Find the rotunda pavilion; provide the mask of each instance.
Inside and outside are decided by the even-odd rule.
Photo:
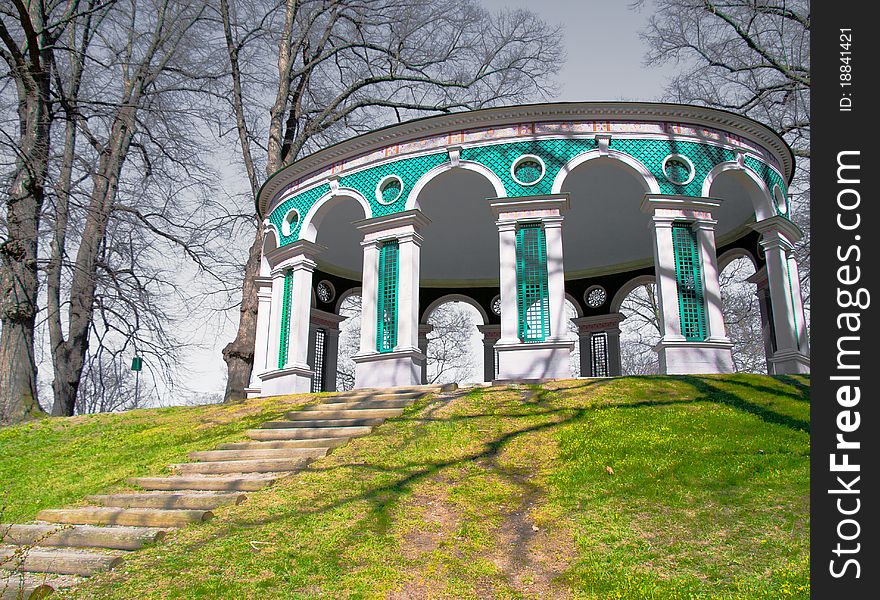
[[[746,257],[753,262],[769,373],[799,373],[809,371],[809,346],[793,246],[803,235],[789,217],[788,187],[794,167],[793,153],[777,133],[758,122],[724,111],[677,104],[606,102],[536,104],[478,110],[413,120],[363,134],[318,151],[278,171],[262,186],[257,203],[266,230],[258,288],[257,336],[250,396],[335,389],[341,304],[350,294],[361,294],[360,349],[354,357],[356,388],[416,385],[424,381],[429,316],[436,307],[452,299],[472,304],[482,317],[485,381],[518,381],[568,377],[570,354],[579,343],[582,376],[620,375],[620,306],[626,296],[640,285],[656,282],[661,338],[656,347],[662,372],[672,374],[732,372],[733,362],[721,308],[719,273],[733,258]],[[577,338],[567,333],[566,300],[576,308]]]

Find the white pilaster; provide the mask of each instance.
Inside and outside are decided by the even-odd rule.
[[[354,224],[364,234],[364,270],[362,286],[362,314],[361,345],[359,352],[352,358],[356,364],[355,388],[388,387],[417,385],[421,383],[425,356],[418,346],[418,322],[421,230],[430,222],[419,210],[409,210],[398,213],[358,221]],[[389,240],[398,240],[397,325],[397,344],[391,352],[378,352],[376,340],[377,336],[376,325],[379,278],[378,269],[378,255],[380,243]]]
[[[717,263],[715,252],[713,213],[722,202],[715,198],[646,194],[642,204],[642,211],[651,215],[654,244],[655,271],[661,314],[661,340],[654,349],[658,352],[661,372],[671,374],[731,373],[734,369],[731,351],[732,345],[724,331]],[[695,232],[699,256],[706,324],[706,338],[702,340],[687,340],[684,336],[681,322],[672,227],[674,222],[687,222]]]
[[[271,313],[272,301],[272,277],[256,277],[255,282],[257,293],[257,309],[256,334],[254,353],[254,359],[250,382],[246,392],[249,398],[259,396],[261,391],[259,375],[267,370],[267,361],[269,353],[270,328],[272,317]]]
[[[498,363],[498,381],[570,378],[569,361],[574,342],[568,335],[565,310],[564,269],[561,228],[563,213],[569,206],[568,194],[556,195],[490,199],[490,206],[495,216],[499,233],[501,324],[501,337],[495,345]],[[519,339],[516,269],[516,231],[518,223],[542,223],[547,254],[548,296],[550,333],[544,341],[527,343]]]
[[[774,373],[779,374],[809,372],[809,349],[803,312],[803,306],[797,274],[797,266],[792,270],[794,244],[799,240],[802,234],[797,226],[781,216],[774,216],[754,224],[751,227],[762,234],[761,245],[764,250],[771,301],[776,348],[771,361]]]
[[[313,372],[308,363],[309,341],[309,329],[312,289],[312,274],[316,265],[314,257],[323,250],[322,246],[304,240],[300,240],[291,244],[278,248],[266,256],[272,268],[273,281],[272,286],[272,326],[270,330],[270,368],[260,374],[262,396],[310,392]],[[292,273],[291,295],[288,301],[290,310],[287,359],[284,365],[279,364],[282,318],[284,277],[287,270]]]

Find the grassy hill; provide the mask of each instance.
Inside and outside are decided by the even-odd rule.
[[[808,598],[809,478],[808,378],[737,375],[563,381],[545,385],[479,389],[451,399],[425,399],[376,430],[238,506],[216,510],[216,520],[172,533],[165,542],[132,556],[121,568],[95,578],[68,595],[79,598],[695,598]],[[243,429],[282,413],[284,405],[307,401],[304,397],[253,401],[236,406],[165,409],[44,422],[0,430],[0,485],[8,491],[5,520],[30,518],[38,508],[61,505],[118,483],[131,474],[157,473],[187,452],[240,436]]]

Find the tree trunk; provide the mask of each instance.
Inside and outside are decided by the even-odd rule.
[[[37,276],[37,244],[39,219],[44,197],[44,185],[48,162],[50,123],[48,107],[48,74],[42,73],[16,82],[19,91],[20,151],[7,199],[7,239],[0,247],[0,322],[2,326],[0,337],[0,423],[13,423],[38,416],[42,411],[37,399],[34,331],[37,308],[38,281]]]
[[[262,225],[258,225],[253,243],[250,248],[243,281],[239,328],[235,339],[223,349],[223,356],[227,366],[228,376],[224,402],[233,402],[246,398],[245,390],[249,385],[253,366],[258,302],[255,281],[259,273],[263,241],[263,232]]]

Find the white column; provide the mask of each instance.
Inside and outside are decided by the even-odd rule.
[[[693,224],[697,239],[701,264],[702,280],[705,303],[708,340],[716,341],[729,342],[725,329],[718,268],[714,230],[717,221],[706,219],[700,219]]]
[[[360,346],[359,354],[367,354],[376,352],[377,344],[376,338],[377,334],[376,324],[377,314],[378,270],[378,242],[374,240],[362,242],[363,252],[363,267],[361,295],[362,309],[361,315]]]
[[[268,277],[257,277],[255,281],[258,305],[257,309],[256,336],[254,352],[254,358],[251,377],[247,392],[249,397],[259,396],[260,391],[260,380],[259,375],[267,370],[267,360],[269,353],[270,328],[272,317],[272,279]]]
[[[722,204],[719,199],[699,197],[646,194],[642,204],[642,211],[650,214],[654,245],[655,274],[661,312],[661,339],[655,348],[658,353],[661,373],[672,374],[731,373],[734,369],[731,351],[732,343],[725,336],[715,251],[713,213]],[[702,281],[696,283],[702,287],[707,331],[704,340],[688,340],[683,336],[673,237],[673,224],[677,222],[687,222],[695,233]],[[618,357],[616,366],[609,363],[609,372],[619,374],[620,366]],[[613,332],[609,332],[609,346],[611,345]],[[615,345],[620,344],[617,337]]]
[[[748,278],[747,281],[756,285],[755,294],[758,300],[761,322],[762,338],[768,374],[774,374],[774,367],[772,361],[774,350],[775,340],[773,330],[767,274],[766,266],[760,268],[757,272]]]
[[[563,258],[562,225],[563,217],[547,217],[543,218],[547,257],[549,306],[550,310],[550,335],[554,338],[563,338],[568,335],[567,317],[565,307],[566,303]]]
[[[565,310],[564,269],[561,227],[563,211],[567,210],[569,203],[568,195],[556,195],[490,199],[490,207],[494,212],[499,233],[501,324],[501,336],[496,345],[498,365],[498,381],[570,378],[569,362],[574,340],[569,338]],[[550,333],[543,341],[526,343],[519,338],[516,268],[516,231],[520,223],[542,223],[547,255],[547,277]]]
[[[775,216],[753,224],[752,228],[762,234],[761,245],[765,253],[767,275],[770,291],[776,346],[771,362],[773,367],[772,371],[777,374],[809,372],[809,350],[799,284],[794,278],[797,277],[797,267],[791,270],[793,246],[800,238],[801,233],[797,226],[781,216]]]
[[[316,266],[314,257],[325,248],[311,242],[301,240],[276,249],[265,256],[272,267],[272,314],[269,345],[269,368],[261,375],[261,395],[272,395],[302,393],[310,393],[313,372],[308,363],[310,314],[312,291],[312,273]],[[287,359],[284,365],[279,365],[281,328],[285,325],[282,321],[284,281],[287,270],[293,275],[289,303],[289,319]]]
[[[499,233],[500,267],[499,273],[500,277],[501,333],[500,342],[505,343],[519,343],[518,328],[517,286],[516,275],[516,251],[515,247],[516,227],[516,221],[496,221]]]
[[[396,350],[408,351],[419,350],[419,288],[420,266],[420,248],[423,237],[417,233],[413,232],[398,237],[399,251],[398,296],[398,332]]]
[[[362,288],[362,313],[361,346],[359,353],[352,358],[356,362],[355,388],[390,387],[420,385],[425,357],[418,347],[418,325],[421,229],[430,222],[419,210],[409,210],[398,213],[363,220],[354,224],[364,234],[364,266]],[[376,343],[377,332],[376,323],[379,280],[378,265],[379,248],[382,242],[392,240],[398,241],[397,324],[397,346],[390,352],[379,352]]]
[[[271,276],[271,312],[272,318],[268,329],[269,333],[267,361],[265,372],[276,370],[278,366],[280,343],[280,335],[282,323],[281,316],[284,299],[284,285],[286,269],[279,268],[272,271]]]
[[[683,340],[680,316],[676,275],[674,257],[674,249],[672,231],[672,220],[654,216],[652,232],[655,270],[656,287],[660,312],[660,327],[662,338],[668,340]]]
[[[798,338],[798,348],[801,353],[809,355],[809,338],[807,329],[802,295],[802,291],[800,286],[799,269],[794,254],[794,250],[788,254],[789,277],[792,289],[792,296],[794,307]]]

